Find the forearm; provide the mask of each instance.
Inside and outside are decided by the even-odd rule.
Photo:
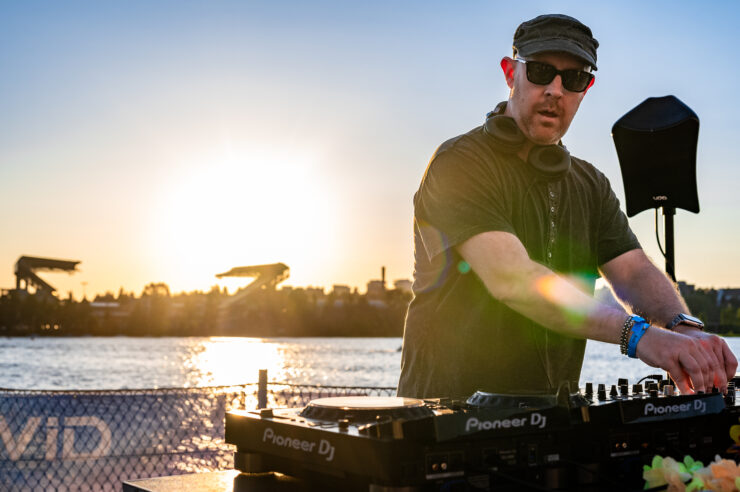
[[[557,274],[546,267],[529,259],[518,241],[511,240],[501,232],[489,235],[483,234],[462,244],[458,249],[487,287],[492,296],[526,317],[554,331],[574,337],[591,339],[618,344],[626,314],[621,308],[601,303],[579,288],[566,277]],[[493,262],[489,260],[493,257],[498,259]]]
[[[518,280],[530,288],[520,290],[521,295],[501,299],[506,305],[536,322],[554,331],[571,336],[596,340],[611,343],[619,343],[621,330],[627,315],[625,311],[616,306],[602,303],[580,289],[566,278],[555,273],[543,266],[535,264],[539,267],[539,275]]]
[[[617,299],[629,310],[646,318],[654,324],[664,327],[668,325],[678,313],[689,313],[688,307],[673,283],[664,273],[657,269],[640,250],[628,253],[636,264],[634,268],[614,268],[614,265],[603,265],[602,270],[610,284]]]

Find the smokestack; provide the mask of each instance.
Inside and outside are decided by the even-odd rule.
[[[385,288],[386,281],[385,278],[385,272],[386,270],[385,266],[382,266],[381,269],[381,277],[383,288]]]

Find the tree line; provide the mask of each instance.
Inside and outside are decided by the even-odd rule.
[[[165,283],[150,283],[139,296],[121,289],[117,295],[110,293],[96,296],[92,301],[45,297],[14,291],[0,297],[0,336],[121,336],[248,336],[252,337],[349,336],[363,336],[400,337],[403,332],[403,322],[411,294],[399,289],[386,290],[372,296],[351,292],[325,294],[319,289],[262,289],[241,300],[216,286],[206,292],[197,291],[172,294]],[[740,299],[730,299],[719,304],[716,289],[693,289],[683,294],[691,311],[705,322],[709,331],[724,335],[740,335]]]
[[[96,296],[93,301],[55,298],[12,292],[0,298],[0,336],[83,336],[248,336],[253,337],[296,336],[364,336],[397,337],[402,336],[404,317],[412,294],[398,289],[386,290],[380,295],[369,297],[356,291],[339,294],[318,292],[314,289],[263,289],[252,293],[242,300],[215,286],[208,292],[199,291],[171,294],[167,284],[153,283],[146,286],[138,297],[121,289],[117,295],[110,293]]]

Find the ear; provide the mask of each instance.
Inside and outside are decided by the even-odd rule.
[[[595,81],[595,77],[591,79],[591,81],[586,89],[585,88],[584,95],[588,92],[588,90],[594,85]]]
[[[512,90],[514,83],[514,71],[516,62],[510,57],[506,56],[507,57],[502,58],[500,65],[503,71],[506,81],[508,87]]]

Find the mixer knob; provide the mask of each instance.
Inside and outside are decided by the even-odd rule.
[[[637,383],[639,384],[634,384],[632,390],[633,395],[635,395],[642,394],[643,390],[642,384]]]
[[[591,382],[586,382],[585,390],[585,394],[588,396],[594,395],[593,394],[593,383]]]
[[[621,385],[620,386],[620,395],[623,397],[628,397],[628,386],[627,384],[623,384]]]
[[[603,401],[607,399],[606,391],[604,385],[600,383],[598,390],[598,394],[597,396],[598,400]]]
[[[648,393],[650,397],[658,397],[658,389],[656,388],[652,388],[648,390]]]
[[[626,378],[619,378],[617,384],[617,385],[621,387],[623,385],[628,385],[628,379]]]
[[[668,384],[664,386],[663,387],[663,394],[666,396],[673,396],[675,393],[675,389],[673,385]]]
[[[611,385],[610,392],[610,394],[609,392],[611,398],[614,399],[618,396],[616,385]]]

